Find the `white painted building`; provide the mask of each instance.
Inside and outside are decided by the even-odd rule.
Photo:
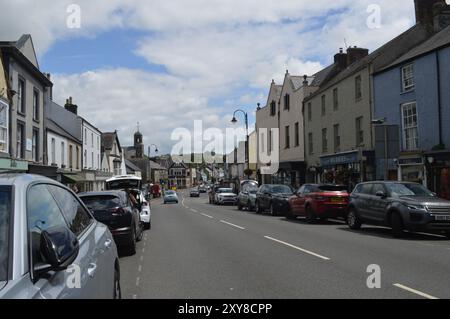
[[[101,132],[87,121],[83,120],[82,125],[83,151],[83,157],[82,161],[84,170],[100,171],[102,170],[101,159]]]

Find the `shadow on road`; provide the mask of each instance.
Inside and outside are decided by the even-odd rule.
[[[420,241],[432,241],[445,242],[450,240],[445,237],[437,234],[416,233],[410,232],[405,232],[401,238],[395,238],[392,236],[392,232],[390,228],[376,227],[366,227],[362,226],[361,230],[353,230],[349,228],[342,227],[338,228],[340,230],[360,235],[376,237],[393,240]]]

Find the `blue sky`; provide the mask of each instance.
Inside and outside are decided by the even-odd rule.
[[[55,100],[61,104],[70,95],[78,105],[80,114],[104,131],[118,130],[123,144],[131,144],[137,121],[141,123],[145,142],[158,144],[162,152],[169,152],[175,142],[171,140],[172,130],[182,127],[191,128],[194,120],[203,120],[204,126],[224,129],[229,126],[233,111],[239,106],[248,110],[252,124],[257,102],[264,106],[272,78],[280,85],[288,68],[292,75],[313,74],[331,62],[334,55],[346,40],[348,44],[374,49],[410,27],[414,21],[414,0],[316,0],[265,0],[263,4],[260,0],[170,0],[78,0],[81,16],[81,29],[67,29],[68,6],[74,2],[67,0],[41,0],[38,4],[31,0],[11,1],[3,6],[4,17],[0,23],[0,39],[16,40],[24,33],[31,33],[37,50],[42,71],[52,73]],[[378,30],[367,27],[368,6],[375,3],[382,9],[382,24]],[[19,12],[28,19],[15,19]]]

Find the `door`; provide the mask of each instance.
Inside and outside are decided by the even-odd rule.
[[[369,208],[370,204],[371,196],[371,192],[373,184],[369,183],[365,183],[367,184],[362,184],[357,187],[357,191],[355,191],[352,195],[352,201],[355,202],[355,206],[359,215],[360,218],[367,220],[371,219],[370,216]]]
[[[389,204],[388,193],[386,188],[384,184],[380,183],[375,183],[372,188],[371,193],[371,198],[368,209],[367,208],[369,218],[370,218],[378,223],[381,223],[385,221],[387,210]],[[380,192],[385,193],[386,197],[376,196]]]
[[[63,214],[63,215],[71,230],[78,238],[80,242],[80,254],[84,259],[81,274],[89,284],[90,290],[82,293],[82,298],[111,298],[113,289],[114,273],[114,259],[110,252],[111,244],[107,227],[97,223],[91,215],[80,202],[78,198],[69,191],[64,188],[54,185],[49,185],[48,188],[53,195]]]
[[[270,205],[272,198],[271,190],[270,186],[265,186],[262,193],[262,198],[261,205],[264,210],[268,209]]]
[[[291,209],[293,214],[296,215],[301,215],[302,213],[302,208],[301,210],[302,204],[304,205],[303,195],[304,197],[305,186],[302,186],[297,192],[291,199]]]

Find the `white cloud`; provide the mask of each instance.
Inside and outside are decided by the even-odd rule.
[[[2,4],[2,19],[0,23],[0,39],[15,40],[23,33],[31,33],[37,49],[41,56],[57,41],[74,37],[94,37],[102,32],[116,28],[143,30],[145,35],[140,38],[135,53],[145,58],[149,63],[163,65],[169,74],[161,74],[121,68],[120,61],[109,69],[101,69],[79,74],[60,74],[54,76],[55,94],[60,102],[72,95],[80,106],[80,112],[103,130],[118,129],[126,143],[130,143],[136,122],[140,121],[148,142],[169,145],[171,128],[191,126],[194,119],[203,119],[208,126],[222,127],[228,124],[230,115],[237,103],[255,106],[258,101],[264,104],[271,78],[281,84],[286,68],[294,75],[312,74],[332,61],[332,56],[345,43],[374,49],[408,28],[414,21],[413,0],[362,0],[358,1],[342,0],[227,0],[95,0],[39,0],[15,0]],[[80,5],[82,16],[81,29],[75,30],[66,28],[67,6],[74,2]],[[368,14],[366,10],[369,4],[379,4],[381,8],[381,29],[369,29],[366,24]]]

